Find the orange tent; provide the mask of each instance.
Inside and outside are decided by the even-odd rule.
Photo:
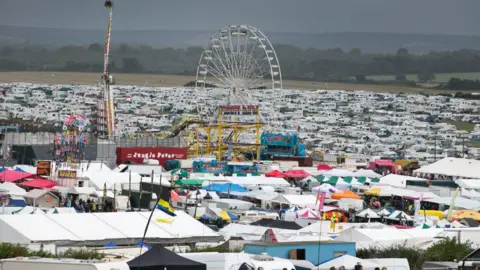
[[[353,192],[348,190],[343,190],[345,191],[340,191],[331,195],[331,198],[334,199],[338,200],[347,198],[356,199],[360,199],[360,196],[359,196]]]

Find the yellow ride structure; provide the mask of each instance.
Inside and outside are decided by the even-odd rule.
[[[238,106],[227,105],[223,106],[219,106],[217,117],[212,121],[205,121],[194,123],[188,127],[186,134],[186,141],[189,148],[189,156],[192,157],[210,156],[215,157],[219,160],[229,159],[234,160],[245,158],[244,153],[248,152],[252,154],[252,159],[259,160],[261,146],[260,142],[261,128],[265,125],[261,120],[259,106]],[[240,121],[238,117],[233,119],[228,119],[227,115],[233,113],[250,113],[256,118],[252,121]],[[248,131],[254,131],[255,143],[241,142],[240,135]],[[188,120],[184,120],[179,126],[185,125]]]
[[[130,138],[149,136],[161,139],[165,139],[180,136],[184,137],[186,142],[187,147],[189,147],[188,156],[193,157],[209,156],[214,157],[218,160],[223,160],[227,159],[236,160],[241,160],[246,152],[251,153],[252,159],[256,160],[260,159],[261,144],[260,140],[261,134],[261,128],[266,124],[261,121],[260,107],[257,105],[223,105],[218,107],[217,116],[210,121],[206,121],[198,116],[185,116],[167,132],[161,132],[141,135],[139,134],[130,136]],[[254,131],[255,143],[250,143],[240,141],[241,134]],[[236,116],[248,114],[252,120],[248,121],[242,121]]]

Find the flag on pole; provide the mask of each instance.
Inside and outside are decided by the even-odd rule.
[[[170,193],[170,198],[172,202],[178,201],[179,199],[179,195],[173,190],[171,190]]]
[[[320,201],[318,209],[318,216],[321,217],[321,213],[323,209],[326,195],[326,193],[322,193],[320,196],[320,197],[319,199],[317,195],[317,197],[319,200]]]

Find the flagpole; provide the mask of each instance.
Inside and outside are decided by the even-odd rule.
[[[318,212],[320,220],[319,224],[320,224],[319,232],[318,251],[317,257],[317,261],[319,264],[320,265],[321,244],[321,240],[323,227],[323,221],[321,216],[322,214],[323,206],[326,194],[322,192]],[[317,195],[317,199],[318,201],[318,197]]]
[[[138,203],[138,211],[142,210],[141,209],[141,205],[142,193],[142,183],[143,177],[141,177],[140,182],[139,190]]]
[[[129,170],[129,181],[128,192],[128,196],[129,210],[131,210],[134,208],[131,205],[131,170]]]
[[[151,193],[153,197],[154,189],[153,185],[154,179],[154,171],[152,168],[151,179]]]

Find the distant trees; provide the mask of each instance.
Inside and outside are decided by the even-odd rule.
[[[478,80],[472,80],[455,78],[451,78],[446,84],[442,85],[443,88],[454,90],[480,90],[480,81]]]
[[[418,74],[418,81],[425,82],[432,81],[435,77],[435,73],[474,72],[480,72],[480,51],[470,50],[465,49],[451,52],[433,52],[421,55],[413,55],[405,48],[401,48],[394,54],[367,54],[356,48],[346,52],[339,48],[331,49],[304,49],[289,45],[274,45],[275,49],[281,64],[282,75],[284,79],[309,80],[335,82],[391,84],[415,86],[415,82],[408,81],[406,74]],[[56,71],[99,72],[103,71],[103,45],[99,43],[95,43],[85,46],[79,46],[71,45],[55,48],[24,44],[0,46],[0,71]],[[202,47],[189,47],[185,49],[175,48],[156,48],[144,45],[135,45],[122,44],[111,47],[111,72],[195,75],[199,59],[203,51]],[[477,86],[471,83],[452,81],[443,85],[444,89],[454,89],[467,86],[475,90]],[[371,75],[394,75],[396,80],[386,81],[378,81],[370,79]]]
[[[418,80],[421,82],[428,82],[434,80],[436,78],[435,74],[429,71],[423,71],[417,75]]]
[[[366,76],[364,75],[356,75],[356,81],[359,82],[365,82],[366,80]]]
[[[418,248],[401,245],[395,245],[384,248],[380,248],[376,246],[373,246],[369,248],[361,249],[357,250],[357,257],[364,259],[370,259],[374,258],[378,259],[385,258],[405,258],[407,259],[412,270],[421,270],[424,262],[429,261],[448,261],[461,260],[474,250],[471,242],[458,243],[457,239],[454,237],[452,238],[445,238],[437,242],[425,250],[419,250]]]
[[[395,80],[397,81],[401,81],[402,82],[407,81],[407,78],[405,74],[398,74],[395,76]]]

